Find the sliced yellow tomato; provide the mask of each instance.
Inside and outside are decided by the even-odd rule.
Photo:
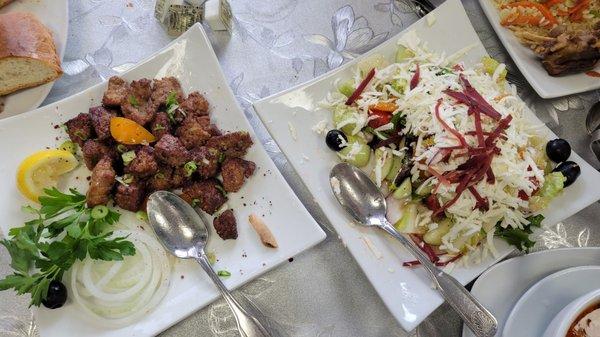
[[[156,140],[152,134],[141,125],[132,120],[122,117],[113,117],[110,121],[110,129],[112,137],[120,143],[129,145],[142,144],[148,144]]]
[[[43,190],[46,188],[56,187],[59,177],[77,167],[79,163],[74,155],[70,151],[55,149],[49,149],[36,152],[23,160],[17,170],[17,187],[24,196],[33,201],[37,202],[39,196],[43,194]]]

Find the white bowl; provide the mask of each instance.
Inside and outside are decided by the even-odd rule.
[[[600,302],[600,289],[598,289],[581,296],[570,303],[557,314],[551,322],[544,334],[543,337],[565,337],[569,328],[574,321],[583,311],[591,306]]]

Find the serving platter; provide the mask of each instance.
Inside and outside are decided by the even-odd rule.
[[[522,44],[513,33],[512,31],[502,26],[500,22],[500,18],[498,10],[494,4],[494,0],[478,0],[485,14],[502,43],[521,72],[540,97],[545,98],[554,98],[583,92],[600,88],[600,80],[596,77],[592,77],[582,73],[574,74],[558,77],[554,77],[547,74],[540,61],[530,49]],[[595,71],[600,71],[600,63],[596,66]]]
[[[406,32],[414,30],[421,40],[427,43],[430,50],[448,55],[470,47],[461,60],[468,66],[478,63],[486,52],[469,21],[462,4],[457,0],[448,0],[425,18],[412,25],[404,32],[393,37],[359,58],[343,66],[307,83],[255,102],[254,107],[264,124],[305,184],[386,305],[405,330],[412,330],[442,303],[442,299],[432,287],[429,279],[423,270],[402,267],[402,262],[414,259],[397,244],[383,234],[353,225],[351,219],[338,204],[329,187],[329,171],[340,160],[335,153],[327,149],[323,136],[313,131],[313,127],[323,120],[331,121],[331,113],[318,105],[332,89],[336,81],[350,78],[356,63],[372,54],[381,54],[391,60],[396,52],[398,39]],[[576,154],[570,157],[581,165],[582,173],[578,181],[552,202],[545,215],[547,223],[553,223],[572,215],[600,198],[600,191],[584,182],[600,180],[600,174]],[[502,241],[495,240],[499,254],[494,257],[488,257],[479,263],[454,268],[451,273],[465,285],[513,250]],[[528,116],[533,124],[543,125],[532,112],[528,112]],[[549,139],[557,138],[550,130],[544,127],[544,131]]]
[[[582,266],[597,266],[600,259],[600,248],[594,247],[581,247],[576,248],[564,248],[541,251],[522,256],[516,257],[498,264],[485,271],[474,283],[471,292],[486,308],[492,312],[499,322],[499,328],[496,337],[502,336],[504,329],[504,325],[515,305],[530,288],[546,277],[565,269]],[[589,290],[591,284],[580,284],[569,291],[567,303]],[[463,327],[462,337],[476,337],[467,327]],[[547,318],[553,319],[550,313]],[[574,292],[574,295],[569,295]]]
[[[211,239],[206,251],[215,252],[218,261],[214,266],[216,270],[228,270],[232,276],[223,280],[229,288],[235,288],[318,243],[325,238],[325,234],[293,193],[257,139],[228,86],[209,41],[200,24],[196,24],[168,46],[122,75],[127,80],[173,76],[179,79],[186,94],[196,89],[204,94],[211,104],[211,116],[220,129],[229,131],[248,130],[255,143],[245,157],[258,165],[255,174],[239,192],[230,194],[228,203],[235,213],[238,221],[238,239],[222,241],[211,228]],[[0,198],[0,211],[4,218],[0,228],[5,234],[10,226],[20,226],[27,218],[20,210],[21,206],[28,203],[18,192],[15,182],[15,172],[21,160],[30,154],[46,147],[56,147],[68,137],[59,125],[81,112],[87,111],[90,106],[98,105],[106,88],[106,83],[101,83],[74,96],[33,111],[9,118],[0,121],[0,153],[12,153],[0,165],[0,182],[3,192]],[[34,311],[41,336],[65,336],[66,332],[74,336],[148,336],[156,334],[218,298],[217,290],[195,261],[174,261],[170,289],[158,307],[138,322],[124,328],[110,329],[85,318],[74,303],[68,302],[62,309],[52,310],[41,308]],[[279,249],[264,247],[247,220],[252,213],[261,216],[278,241]],[[82,191],[86,188],[89,171],[81,167],[60,184],[64,187],[80,186]],[[123,221],[137,221],[131,213],[121,210]]]
[[[67,40],[69,18],[68,13],[68,0],[18,0],[0,9],[0,14],[11,12],[29,12],[33,14],[47,27],[52,31],[57,51],[61,60],[63,59]],[[46,84],[31,88],[22,90],[4,97],[4,107],[0,115],[0,119],[16,115],[36,108],[42,103],[49,93],[52,88],[54,81]]]

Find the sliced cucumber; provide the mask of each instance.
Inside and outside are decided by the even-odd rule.
[[[348,163],[357,167],[363,167],[369,163],[370,156],[371,152],[371,148],[367,145],[363,143],[359,142],[353,142],[338,152],[337,153],[343,161]]]
[[[341,83],[338,88],[339,92],[346,96],[347,97],[349,97],[354,93],[355,89],[352,81],[346,81],[342,83]]]
[[[355,109],[343,106],[339,106],[335,109],[333,117],[333,121],[336,127],[341,130],[348,135],[353,133],[356,127],[356,115],[359,113]]]
[[[447,234],[450,230],[452,223],[450,219],[446,218],[438,223],[438,227],[434,229],[430,230],[423,236],[423,240],[430,245],[434,245],[438,246],[442,244],[442,240],[443,236]]]
[[[380,161],[382,162],[381,167],[381,180],[385,179],[390,172],[392,168],[394,159],[394,156],[390,150],[386,148],[380,147],[375,150],[375,158],[378,162]]]
[[[416,233],[421,234],[424,230],[417,228],[416,218],[417,216],[417,205],[413,203],[409,203],[404,206],[402,218],[396,222],[394,226],[399,232],[404,233]]]
[[[393,159],[392,166],[389,172],[386,176],[385,179],[393,183],[395,178],[399,172],[402,168],[403,160],[403,158],[394,155]]]
[[[415,191],[415,194],[422,197],[426,196],[430,194],[434,187],[431,183],[431,179],[428,179],[419,185]]]
[[[409,198],[412,194],[412,188],[411,181],[410,177],[405,179],[395,191],[394,190],[393,197],[396,199],[405,199]]]
[[[396,53],[395,61],[398,62],[402,62],[406,60],[415,56],[415,53],[407,47],[400,45]]]
[[[401,94],[403,94],[408,84],[408,81],[404,79],[398,79],[393,81],[392,80],[391,86],[395,91]]]
[[[494,74],[497,68],[500,64],[499,62],[491,57],[485,55],[482,59],[483,68],[486,73],[491,76]],[[498,79],[502,80],[506,77],[507,73],[507,69],[504,69],[500,75]]]

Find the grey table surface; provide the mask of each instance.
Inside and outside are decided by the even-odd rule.
[[[367,51],[407,27],[417,19],[412,7],[401,0],[235,0],[231,2],[235,18],[232,36],[222,32],[209,33],[222,67],[238,100],[262,142],[281,171],[315,218],[329,233],[326,241],[245,286],[240,290],[268,314],[284,325],[293,336],[331,337],[336,336],[461,336],[461,322],[446,304],[440,307],[413,332],[404,331],[390,314],[361,270],[346,249],[264,128],[251,107],[251,102],[308,80],[338,66]],[[65,74],[54,86],[44,105],[67,97],[123,71],[160,49],[172,40],[153,17],[154,0],[71,0],[69,4],[69,34],[63,66]],[[562,137],[568,139],[574,149],[597,169],[600,164],[588,148],[589,139],[584,126],[586,113],[590,105],[599,100],[599,91],[543,101],[526,85],[520,88],[520,94],[532,107],[541,119]],[[600,242],[600,205],[595,203],[562,223],[552,224],[538,233],[536,249],[581,246],[598,246]],[[238,336],[233,319],[223,301],[219,300],[162,333],[161,336]],[[3,291],[0,295],[0,336],[35,336],[39,334],[25,299]],[[516,69],[491,28],[476,0],[462,0],[471,20],[489,53]],[[0,253],[0,277],[8,273],[8,257],[3,249]]]

